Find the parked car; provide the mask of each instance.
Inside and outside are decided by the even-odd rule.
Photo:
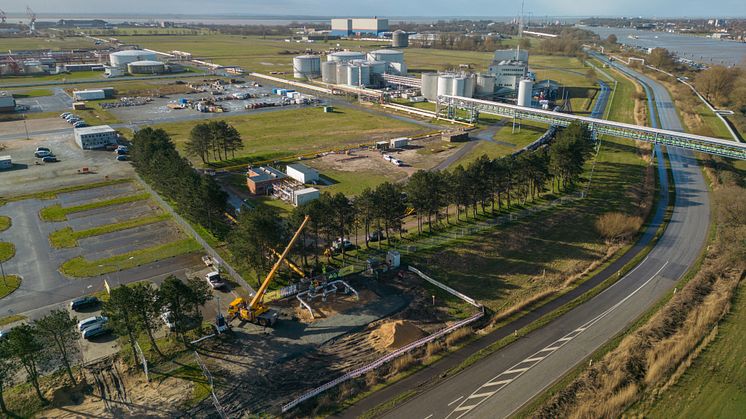
[[[73,114],[70,112],[65,112],[61,114],[60,113],[60,118],[64,119]]]
[[[82,121],[77,121],[79,122],[75,122],[73,125],[74,128],[80,128],[87,127],[88,125],[86,122]]]
[[[72,118],[67,121],[67,122],[71,124],[71,125],[82,121],[80,118]]]
[[[125,155],[118,155],[114,158],[118,161],[127,161],[128,159],[129,158]]]
[[[72,310],[76,311],[81,309],[98,305],[100,302],[98,298],[93,296],[87,296],[85,297],[81,297],[71,301],[70,306]]]
[[[72,119],[78,119],[80,118],[73,114],[70,114],[64,118],[65,120],[69,122]]]
[[[124,145],[118,145],[116,149],[117,151],[122,150],[126,153],[128,153],[128,147]]]
[[[100,324],[104,324],[108,322],[108,317],[102,316],[93,316],[80,321],[78,324],[78,330],[81,332],[89,328]]]
[[[110,333],[111,331],[104,322],[88,328],[82,331],[82,337],[85,339],[90,339],[94,337],[104,335]]]
[[[37,158],[42,158],[50,156],[53,156],[53,154],[49,151],[40,150],[35,152],[34,155]]]
[[[354,246],[348,239],[337,238],[332,244],[332,250],[337,251],[341,251],[343,247],[345,250],[349,250],[355,247]]]
[[[46,156],[42,158],[42,162],[45,163],[52,163],[60,161],[54,156]]]
[[[386,238],[382,230],[375,230],[370,233],[368,237],[368,241],[373,242],[377,242]]]
[[[43,147],[37,147],[35,151],[35,152],[39,152],[44,151],[51,153],[51,150],[49,148]]]
[[[124,155],[128,154],[128,151],[123,149],[118,149],[115,151],[117,155]]]
[[[205,278],[209,285],[214,289],[223,288],[226,284],[221,277],[219,272],[215,271],[206,273]]]

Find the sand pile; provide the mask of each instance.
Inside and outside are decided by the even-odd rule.
[[[372,332],[369,338],[373,346],[379,349],[388,350],[393,350],[398,349],[425,336],[427,334],[418,327],[410,322],[402,320],[398,320],[382,324],[379,328]]]

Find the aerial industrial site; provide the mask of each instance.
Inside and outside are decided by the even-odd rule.
[[[27,418],[138,417],[242,418],[246,417],[437,418],[617,416],[737,417],[746,404],[737,383],[746,375],[741,359],[745,225],[742,213],[746,183],[746,24],[726,2],[715,11],[688,4],[683,19],[625,4],[624,16],[602,4],[583,11],[566,1],[550,6],[506,3],[467,13],[451,4],[431,4],[433,16],[403,17],[409,9],[371,8],[323,0],[309,4],[208,5],[167,1],[152,8],[138,0],[126,9],[87,1],[56,5],[30,0],[28,5],[0,0],[0,416]]]

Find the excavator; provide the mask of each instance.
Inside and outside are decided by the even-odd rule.
[[[268,287],[280,266],[287,257],[291,249],[300,236],[302,231],[311,218],[307,215],[274,265],[249,303],[246,302],[243,298],[239,297],[231,302],[228,309],[228,320],[229,322],[236,318],[253,323],[257,324],[264,327],[271,326],[275,323],[278,316],[277,312],[271,309],[262,302],[263,297],[266,292]]]

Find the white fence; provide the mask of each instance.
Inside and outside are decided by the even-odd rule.
[[[361,376],[415,349],[423,346],[460,328],[468,325],[478,320],[484,316],[484,310],[482,306],[473,299],[425,275],[417,269],[410,266],[409,270],[417,274],[425,280],[442,289],[458,297],[480,309],[477,313],[448,327],[409,344],[367,365],[347,373],[333,380],[305,393],[287,404],[282,406],[282,412],[284,413],[294,408],[299,404],[316,396],[327,390],[331,389],[344,382]]]

